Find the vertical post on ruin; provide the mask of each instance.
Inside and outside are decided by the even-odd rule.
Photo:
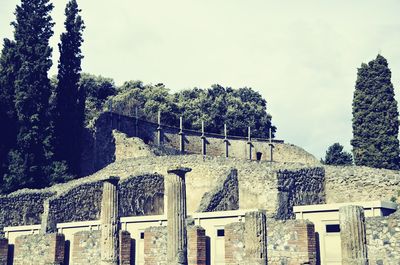
[[[180,153],[183,154],[184,154],[185,151],[184,140],[183,123],[183,118],[181,115],[180,120],[180,129],[179,133],[180,139]]]
[[[227,137],[227,126],[228,125],[224,124],[224,135],[225,151],[225,158],[228,158],[229,156],[229,141]]]
[[[184,168],[178,167],[173,169],[167,170],[168,174],[166,179],[167,205],[167,221],[168,219],[167,228],[167,263],[170,265],[187,265],[188,261],[187,256],[187,240],[186,217],[187,213],[186,202],[186,190],[185,177],[186,173],[192,170],[189,168]]]
[[[363,208],[359,206],[350,205],[339,208],[340,232],[341,243],[342,257],[342,265],[368,265],[366,238],[365,217]]]
[[[157,144],[160,145],[162,144],[162,134],[161,119],[161,111],[158,111],[158,117],[157,122],[158,120],[157,135]]]
[[[248,130],[248,142],[247,140],[248,148],[248,159],[251,160],[252,160],[252,149],[251,134],[251,128],[249,125]]]
[[[272,129],[270,126],[269,131],[269,138],[270,154],[270,162],[273,162],[273,152],[274,146],[272,142]]]
[[[202,133],[201,137],[202,151],[203,159],[206,155],[206,140],[204,128],[204,121],[202,121]]]
[[[138,107],[135,107],[135,136],[138,137]]]
[[[100,217],[101,225],[101,265],[118,265],[118,231],[119,227],[118,210],[118,193],[117,188],[119,177],[113,176],[103,181],[103,189],[101,205],[101,213]]]
[[[245,265],[267,265],[267,234],[266,215],[264,211],[254,211],[245,213]]]

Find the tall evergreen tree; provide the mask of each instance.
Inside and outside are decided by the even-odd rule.
[[[8,39],[4,39],[3,50],[0,59],[0,123],[3,127],[0,131],[0,193],[3,187],[3,177],[7,170],[7,155],[10,150],[15,147],[16,139],[16,116],[14,103],[14,85],[16,72],[19,68],[20,63],[16,51],[15,42]]]
[[[353,138],[351,142],[353,149],[354,160],[356,165],[362,165],[379,168],[395,169],[399,169],[399,154],[400,154],[398,137],[399,117],[397,102],[394,97],[394,90],[391,81],[391,73],[387,61],[383,56],[379,55],[373,60],[367,64],[362,64],[358,71],[358,75],[353,100]]]
[[[80,148],[81,144],[80,142],[84,120],[84,109],[81,107],[84,106],[84,91],[79,91],[79,84],[81,68],[81,61],[83,57],[81,53],[81,45],[83,41],[82,34],[84,26],[76,0],[70,0],[67,4],[65,11],[66,19],[65,24],[66,32],[61,34],[61,42],[59,45],[60,56],[58,68],[58,83],[56,91],[56,105],[54,121],[55,129],[55,154],[57,160],[66,162],[70,173],[75,174],[79,173]]]
[[[14,101],[17,120],[17,133],[16,148],[9,153],[9,161],[8,172],[4,178],[5,184],[10,190],[18,188],[29,187],[42,187],[48,184],[45,172],[52,154],[48,144],[49,137],[48,108],[50,93],[50,81],[47,74],[52,64],[51,57],[52,50],[49,45],[49,40],[53,33],[52,28],[54,24],[49,13],[50,13],[54,6],[47,0],[22,0],[20,5],[16,9],[16,21],[11,24],[15,27],[14,35],[16,52],[21,64],[19,68],[16,72],[16,78],[14,83],[15,95]]]

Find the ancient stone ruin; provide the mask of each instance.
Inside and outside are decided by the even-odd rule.
[[[400,216],[392,197],[397,195],[400,185],[400,172],[352,166],[346,167],[323,166],[316,159],[301,148],[279,141],[260,139],[234,139],[226,134],[222,137],[188,131],[146,122],[133,122],[127,117],[119,117],[107,113],[98,119],[96,134],[89,142],[82,161],[83,171],[93,173],[85,177],[41,190],[22,190],[0,197],[0,264],[118,265],[207,264],[245,265],[274,264],[400,264]]]

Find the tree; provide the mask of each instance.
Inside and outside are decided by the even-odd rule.
[[[83,73],[79,82],[80,89],[79,90],[81,94],[79,102],[81,103],[85,102],[84,111],[85,109],[85,117],[84,122],[85,126],[92,127],[95,121],[103,110],[106,102],[108,98],[117,94],[117,90],[114,83],[113,79],[109,78],[105,78],[101,76],[97,76],[85,73]]]
[[[0,123],[3,127],[0,131],[0,187],[3,187],[3,177],[7,170],[7,155],[10,150],[15,147],[16,141],[16,116],[14,103],[14,86],[16,71],[19,68],[20,62],[17,56],[15,42],[8,39],[4,39],[3,50],[0,59]],[[2,188],[0,188],[1,193]]]
[[[397,102],[394,97],[394,90],[391,81],[391,73],[387,61],[383,56],[379,55],[367,64],[362,64],[358,71],[358,75],[353,100],[353,138],[351,142],[353,149],[354,160],[356,165],[362,165],[379,168],[395,169],[399,169],[399,154],[400,154],[398,137],[399,117],[397,106]]]
[[[328,150],[326,152],[325,159],[322,163],[329,165],[351,165],[352,163],[352,157],[350,153],[343,151],[343,146],[338,143],[334,143],[333,145],[329,146]]]
[[[65,24],[66,32],[61,34],[61,42],[59,45],[60,57],[58,67],[58,83],[56,89],[56,101],[54,113],[55,141],[55,158],[59,161],[65,161],[70,173],[76,175],[79,173],[79,166],[81,150],[80,148],[81,144],[80,140],[82,135],[84,116],[84,110],[80,107],[85,102],[79,102],[85,98],[80,96],[84,92],[79,90],[79,84],[81,68],[81,61],[83,57],[81,51],[81,45],[83,41],[82,32],[84,28],[84,24],[79,12],[78,5],[76,0],[70,0],[67,4],[65,11],[66,19]]]
[[[49,99],[51,91],[50,86],[50,82],[47,74],[52,64],[51,57],[52,50],[49,45],[49,39],[53,34],[52,28],[54,24],[49,14],[53,7],[49,0],[22,0],[21,5],[17,6],[16,11],[16,21],[12,23],[15,29],[14,34],[16,54],[21,63],[15,71],[15,80],[14,84],[15,94],[14,99],[16,116],[18,125],[17,132],[16,147],[8,153],[8,172],[4,177],[4,181],[9,191],[25,187],[43,187],[47,185],[46,170],[53,153],[49,148],[49,138],[51,138],[49,127],[48,110]]]

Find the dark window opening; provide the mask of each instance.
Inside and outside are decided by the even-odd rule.
[[[262,156],[262,152],[258,152],[257,151],[256,156],[257,161],[261,161]]]
[[[218,229],[217,232],[217,236],[220,237],[224,237],[224,229]]]
[[[144,239],[144,232],[141,232],[140,235],[140,239]]]
[[[326,225],[326,232],[329,233],[339,233],[340,231],[340,225],[338,224],[329,224],[331,225]]]

